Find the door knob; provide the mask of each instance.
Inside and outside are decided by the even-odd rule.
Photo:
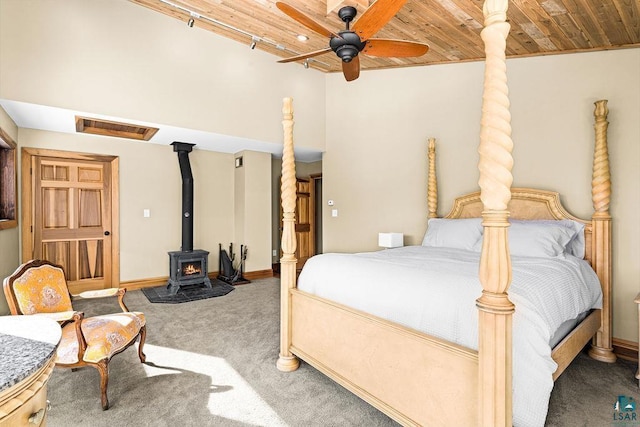
[[[104,234],[105,236],[109,236],[110,234],[110,232],[109,231],[105,231]]]

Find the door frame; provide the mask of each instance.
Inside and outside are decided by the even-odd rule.
[[[110,163],[111,169],[111,204],[112,214],[111,237],[112,241],[111,250],[111,288],[118,288],[120,284],[119,227],[119,157],[111,155],[105,155],[26,147],[21,147],[21,222],[22,262],[32,259],[33,249],[33,241],[32,232],[33,228],[32,213],[34,202],[32,175],[32,162],[34,157],[43,157],[56,158],[73,161],[80,160],[106,162]]]
[[[316,173],[309,176],[311,183],[311,209],[313,210],[314,220],[314,225],[312,230],[312,234],[314,241],[314,255],[323,253],[322,236],[323,229],[322,214],[322,210],[323,206],[322,201],[322,194],[318,194],[317,186],[319,181],[322,186],[322,173]]]

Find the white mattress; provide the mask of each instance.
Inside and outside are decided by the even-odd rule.
[[[298,283],[299,289],[343,304],[476,350],[478,337],[476,300],[480,295],[482,289],[478,279],[479,253],[457,249],[410,246],[375,252],[352,254],[322,254],[309,259],[301,272]],[[514,367],[513,384],[514,426],[544,426],[550,393],[553,386],[552,374],[558,366],[551,358],[551,340],[562,325],[593,308],[600,308],[602,296],[597,276],[585,261],[568,255],[560,258],[512,257],[512,282],[508,295],[517,308],[513,318]]]

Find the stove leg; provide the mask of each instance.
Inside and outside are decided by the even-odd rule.
[[[178,284],[176,284],[169,282],[167,285],[167,289],[169,290],[169,294],[172,295],[176,295],[180,287]]]
[[[205,276],[204,280],[204,284],[205,284],[207,288],[212,288],[211,282],[209,278]]]

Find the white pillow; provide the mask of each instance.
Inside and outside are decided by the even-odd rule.
[[[579,258],[583,259],[585,255],[585,241],[584,230],[585,226],[582,222],[566,219],[564,220],[510,220],[511,224],[520,223],[536,224],[542,226],[548,225],[549,226],[561,226],[565,227],[570,235],[572,236],[570,241],[565,246],[564,252]]]
[[[576,234],[559,221],[542,222],[538,221],[522,221],[512,220],[508,231],[509,241],[509,250],[511,255],[518,256],[545,257],[556,257],[565,253],[565,248]]]
[[[479,251],[481,249],[475,249],[477,244],[481,239],[483,228],[481,224],[481,218],[453,219],[431,218],[428,222],[428,227],[421,246],[442,247],[457,248],[462,249]]]

